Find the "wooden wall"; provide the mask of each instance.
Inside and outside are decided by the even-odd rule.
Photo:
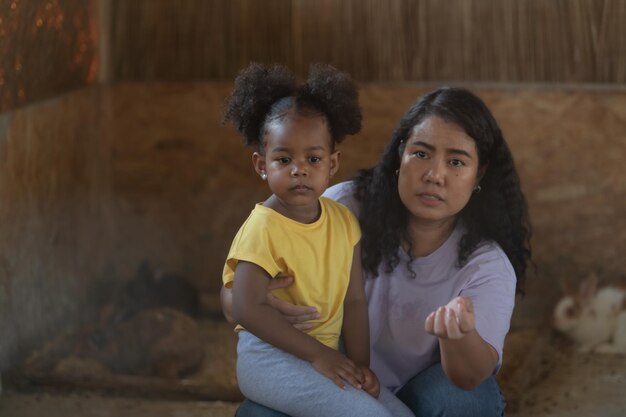
[[[249,61],[282,62],[303,75],[312,61],[332,63],[361,81],[462,81],[554,83],[625,83],[626,76],[626,2],[619,0],[266,0],[132,0],[111,0],[110,41],[110,80],[167,80],[232,79]]]
[[[251,61],[284,63],[303,76],[312,62],[328,62],[349,73],[359,81],[392,82],[470,81],[520,83],[587,83],[614,84],[626,82],[626,14],[626,2],[619,0],[213,0],[84,0],[2,0],[0,6],[0,112],[102,81],[175,81],[230,80]]]
[[[102,90],[94,88],[67,94],[62,97],[0,115],[0,371],[6,368],[12,358],[26,354],[43,340],[57,335],[60,329],[93,316],[95,307],[104,301],[105,288],[115,288],[115,278],[120,275],[117,266],[123,264],[124,252],[118,250],[116,214],[113,210],[110,167],[110,148],[103,133],[110,120]]]
[[[0,5],[0,113],[30,103],[49,98],[68,91],[90,85],[97,81],[98,71],[98,29],[96,0],[1,0]]]

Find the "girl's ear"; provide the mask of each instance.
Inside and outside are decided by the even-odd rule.
[[[342,153],[338,150],[330,154],[330,177],[332,178],[339,168],[339,162],[341,154]]]
[[[262,176],[267,173],[266,172],[266,165],[265,156],[261,154],[258,152],[254,152],[252,156],[253,165],[255,169],[256,172],[261,176]]]

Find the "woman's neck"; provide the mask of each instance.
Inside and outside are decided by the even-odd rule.
[[[444,244],[455,228],[455,219],[443,222],[420,222],[410,218],[407,226],[408,232],[408,238],[411,240],[410,245],[410,253],[411,257],[415,258],[427,256],[431,254]],[[403,247],[408,253],[409,245],[407,242]]]

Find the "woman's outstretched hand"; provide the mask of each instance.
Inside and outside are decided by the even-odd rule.
[[[320,317],[319,313],[315,307],[303,306],[295,305],[283,300],[278,299],[272,295],[272,290],[289,287],[293,282],[293,277],[278,277],[271,280],[268,287],[267,298],[267,303],[280,312],[282,316],[292,324],[296,328],[300,330],[307,330],[313,327],[313,324],[307,322],[310,320],[316,319]]]
[[[473,304],[470,298],[459,296],[450,301],[447,305],[441,307],[429,314],[425,321],[425,329],[428,333],[443,339],[460,339],[475,329],[475,320]]]

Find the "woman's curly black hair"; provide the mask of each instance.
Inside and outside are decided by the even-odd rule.
[[[477,247],[483,242],[491,240],[497,242],[505,252],[514,268],[517,277],[516,292],[523,294],[526,268],[531,255],[529,239],[531,231],[525,199],[511,153],[493,116],[482,100],[469,91],[461,88],[443,87],[421,97],[411,106],[398,125],[385,149],[381,159],[373,168],[360,171],[354,180],[357,186],[356,196],[361,205],[360,220],[362,231],[362,260],[364,268],[375,277],[381,262],[389,272],[399,264],[398,250],[403,240],[407,239],[407,225],[408,213],[399,196],[396,172],[400,165],[403,149],[414,127],[430,116],[438,116],[461,127],[476,143],[480,167],[487,167],[481,181],[481,191],[473,195],[457,217],[464,224],[466,232],[459,242],[458,266],[462,266]]]
[[[315,64],[311,66],[308,78],[304,83],[298,84],[292,72],[282,65],[267,65],[252,63],[237,76],[233,92],[227,99],[224,117],[224,121],[231,121],[242,135],[247,146],[257,146],[261,149],[268,124],[282,118],[291,111],[308,116],[322,115],[326,117],[333,144],[340,143],[346,135],[358,133],[361,127],[361,112],[358,102],[358,88],[348,75],[329,65]]]

